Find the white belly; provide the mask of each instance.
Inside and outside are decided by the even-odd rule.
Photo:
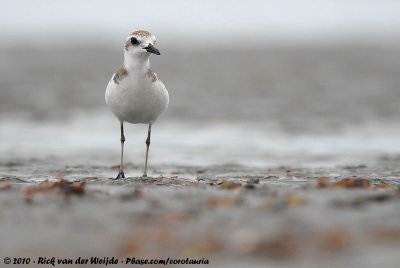
[[[168,91],[166,89],[163,83],[159,80],[153,82],[147,79],[139,82],[134,81],[128,77],[117,84],[111,79],[107,87],[105,97],[106,103],[114,114],[120,121],[132,123],[151,123],[155,121],[164,110],[168,107],[169,99]]]

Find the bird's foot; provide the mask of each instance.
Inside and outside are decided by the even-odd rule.
[[[125,178],[124,172],[123,171],[119,171],[119,172],[116,178],[109,178],[112,180],[118,180],[124,178]]]

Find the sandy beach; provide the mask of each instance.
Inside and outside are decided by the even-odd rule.
[[[33,261],[37,256],[63,258],[91,257],[142,258],[207,258],[212,267],[360,267],[397,267],[399,262],[400,238],[400,138],[400,90],[400,50],[398,44],[374,44],[345,43],[336,45],[263,46],[255,53],[233,48],[224,51],[163,49],[168,52],[151,63],[170,91],[171,101],[169,109],[154,126],[150,157],[149,178],[142,178],[145,148],[146,126],[126,126],[126,179],[119,181],[108,180],[117,174],[119,158],[119,130],[117,121],[104,104],[104,88],[121,59],[120,51],[90,44],[80,46],[24,48],[3,46],[0,50],[0,220],[0,263],[6,257],[30,257]],[[120,263],[109,267],[128,267]],[[11,267],[27,267],[16,264]],[[27,63],[21,66],[21,59]]]

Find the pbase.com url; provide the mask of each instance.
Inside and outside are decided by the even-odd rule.
[[[164,259],[142,259],[130,258],[126,258],[125,263],[128,264],[143,265],[152,264],[169,265],[173,265],[186,264],[184,265],[191,264],[197,264],[204,265],[209,264],[209,260],[204,258],[198,259],[191,259],[187,258],[179,259],[170,258]]]
[[[69,258],[43,257],[32,258],[6,257],[3,262],[10,265],[17,264],[27,264],[25,265],[33,264],[37,264],[48,265],[56,267],[56,266],[61,265],[65,268],[65,265],[74,265],[78,264],[82,265],[89,264],[93,264],[105,266],[109,266],[121,264],[130,265],[197,265],[208,265],[210,260],[203,258],[175,258],[153,259],[142,259],[134,257],[121,258],[111,257],[92,257],[88,258],[78,257],[73,259]]]

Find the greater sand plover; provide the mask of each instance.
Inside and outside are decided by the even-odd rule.
[[[147,167],[149,151],[151,131],[152,125],[163,111],[165,111],[169,103],[169,94],[164,85],[159,79],[155,73],[151,70],[149,58],[151,54],[161,55],[159,51],[155,46],[156,39],[154,35],[147,31],[140,30],[132,33],[126,39],[124,51],[124,63],[114,74],[108,84],[106,89],[105,98],[106,103],[120,122],[121,138],[121,152],[120,167],[118,175],[115,179],[125,178],[123,167],[124,144],[125,140],[124,131],[124,122],[135,124],[139,123],[148,124],[148,133],[146,141],[146,155],[143,176],[147,176]]]

